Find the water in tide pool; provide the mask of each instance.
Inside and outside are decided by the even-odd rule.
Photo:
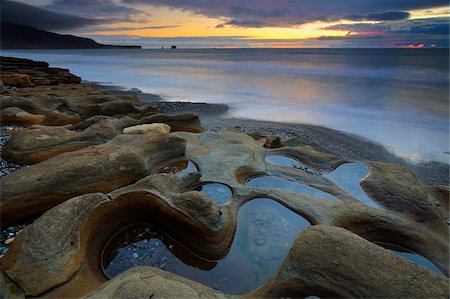
[[[228,104],[232,107],[231,116],[274,121],[315,124],[357,134],[382,143],[398,155],[414,161],[423,160],[449,161],[449,52],[445,49],[220,49],[191,49],[161,50],[146,49],[142,50],[58,50],[2,51],[2,55],[28,58],[47,61],[53,66],[69,68],[72,72],[89,81],[122,86],[126,88],[135,87],[145,92],[162,95],[165,99]]]

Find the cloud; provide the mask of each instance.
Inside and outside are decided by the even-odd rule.
[[[348,0],[344,1],[328,0],[316,0],[312,1],[298,0],[238,0],[216,1],[192,0],[121,0],[125,3],[130,4],[153,5],[166,6],[186,10],[209,17],[222,18],[230,25],[242,27],[291,27],[310,22],[319,21],[336,21],[346,19],[362,21],[370,20],[375,21],[402,20],[409,17],[408,11],[415,9],[424,9],[436,7],[448,6],[449,0],[406,0],[402,1],[384,0]]]
[[[6,22],[31,26],[39,29],[50,30],[64,30],[77,28],[92,25],[96,25],[105,21],[102,20],[93,19],[75,16],[67,14],[55,12],[25,4],[13,1],[3,1],[1,4],[1,18],[2,22]]]
[[[345,19],[356,21],[377,21],[398,20],[404,20],[409,18],[410,14],[410,13],[406,12],[396,11],[388,11],[390,12],[377,13],[373,13],[365,15],[350,15],[345,17]]]
[[[166,26],[154,26],[134,27],[123,27],[109,28],[105,27],[101,28],[94,28],[90,31],[96,32],[109,31],[115,32],[113,31],[120,31],[139,30],[153,30],[166,29],[179,27],[181,25],[168,25]]]
[[[220,29],[225,27],[225,24],[219,24],[214,27]]]
[[[383,33],[403,33],[418,34],[441,35],[449,35],[449,18],[426,18],[424,19],[418,19],[398,21],[388,21],[377,23],[367,23],[345,24],[330,26],[323,28],[329,30],[335,30],[350,31],[353,33],[376,32]]]
[[[57,11],[68,11],[72,14],[83,16],[83,17],[113,19],[117,21],[135,22],[138,17],[147,17],[151,15],[144,11],[118,4],[111,0],[54,0],[53,2],[45,6],[46,9]]]
[[[355,48],[364,48],[406,47],[409,45],[415,45],[424,44],[425,47],[432,47],[448,48],[449,42],[447,37],[430,37],[429,35],[415,34],[391,34],[388,38],[383,35],[368,35],[332,36],[323,36],[318,38],[298,39],[263,39],[253,38],[249,36],[208,36],[200,37],[196,36],[188,37],[146,37],[127,35],[90,35],[90,37],[101,43],[110,44],[115,43],[132,45],[137,43],[145,48],[161,48],[161,46],[168,47],[175,44],[179,48],[205,48],[238,47],[242,48],[263,47],[314,47]]]

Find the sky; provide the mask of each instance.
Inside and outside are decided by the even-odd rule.
[[[99,42],[110,44],[141,45],[145,48],[169,47],[173,45],[186,48],[247,48],[251,47],[274,48],[332,47],[340,48],[347,47],[393,47],[426,48],[430,47],[449,48],[449,21],[450,15],[449,0],[164,0],[29,0],[11,1],[1,0],[1,21],[23,24],[50,31],[92,38]]]

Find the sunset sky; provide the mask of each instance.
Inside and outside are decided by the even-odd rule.
[[[293,47],[448,47],[450,9],[448,0],[257,0],[231,0],[227,1],[183,0],[23,0],[21,1],[2,1],[2,21],[24,24],[38,28],[61,33],[67,33],[92,38],[99,42],[113,44],[137,44],[147,48],[175,45],[179,47],[280,47],[284,48]]]

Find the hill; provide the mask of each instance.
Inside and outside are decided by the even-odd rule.
[[[1,22],[1,49],[106,49],[121,48],[140,49],[142,46],[130,46],[110,45],[100,44],[92,39],[74,36],[72,35],[64,35],[38,29],[28,26]]]

